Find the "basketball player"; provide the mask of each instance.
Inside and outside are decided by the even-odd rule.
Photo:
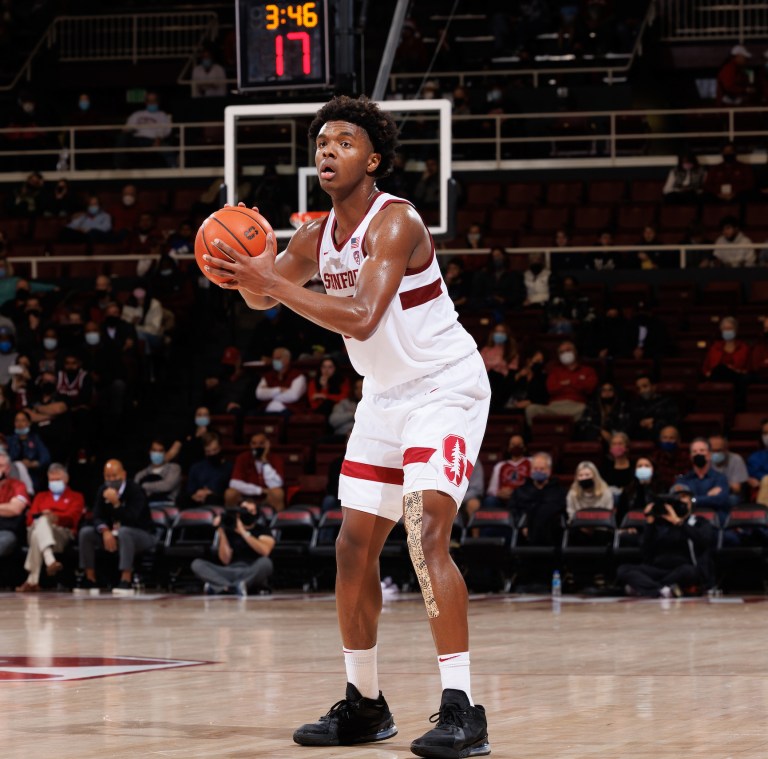
[[[222,287],[238,290],[250,308],[266,309],[280,303],[319,325],[343,335],[354,368],[364,377],[363,398],[358,406],[341,473],[339,495],[345,515],[337,543],[337,608],[347,673],[346,696],[316,722],[298,727],[293,736],[295,743],[317,746],[348,745],[383,740],[397,734],[393,717],[379,689],[377,667],[377,630],[382,604],[378,556],[396,520],[404,519],[410,556],[417,575],[435,643],[443,690],[435,727],[413,742],[410,749],[421,757],[464,757],[490,754],[485,710],[471,700],[466,586],[448,551],[451,529],[484,435],[490,391],[484,366],[471,336],[460,326],[441,276],[431,237],[414,207],[407,201],[377,191],[376,179],[390,172],[397,147],[397,128],[392,117],[367,99],[334,98],[320,110],[309,128],[320,185],[332,197],[333,209],[327,219],[309,221],[297,231],[282,254],[275,259],[272,235],[262,256],[247,257],[218,241],[213,242],[231,261],[205,256],[207,272],[229,279]],[[318,293],[302,286],[319,271],[327,293]]]

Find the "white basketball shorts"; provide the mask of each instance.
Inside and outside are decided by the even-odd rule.
[[[349,439],[340,477],[339,496],[342,505],[396,521],[403,516],[403,498],[406,493],[429,490],[441,491],[451,496],[459,507],[467,490],[468,482],[485,433],[490,399],[490,388],[484,363],[476,352],[432,374],[400,385],[380,394],[367,394],[363,387],[363,397],[356,410],[354,427]]]

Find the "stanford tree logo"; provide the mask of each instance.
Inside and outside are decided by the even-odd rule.
[[[447,479],[456,486],[460,485],[465,475],[467,466],[466,449],[466,444],[464,438],[456,435],[448,435],[443,440],[443,455],[446,463],[444,466],[444,472]]]

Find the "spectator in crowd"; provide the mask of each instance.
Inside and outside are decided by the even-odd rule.
[[[585,269],[583,254],[579,253],[558,253],[555,249],[552,259],[552,268],[557,272],[570,269]],[[570,232],[565,228],[562,227],[555,230],[553,241],[553,248],[567,248],[571,246],[572,242]]]
[[[142,487],[150,503],[157,502],[175,502],[180,490],[182,477],[181,468],[177,463],[166,461],[167,450],[164,442],[158,439],[153,439],[150,444],[149,457],[150,461],[149,465],[135,474],[134,481]]]
[[[363,382],[362,378],[356,378],[352,383],[347,397],[336,403],[333,408],[329,417],[329,423],[333,433],[334,438],[340,440],[346,440],[347,436],[351,431],[354,424],[354,417],[357,406],[362,398],[362,390]]]
[[[483,504],[487,508],[510,508],[512,497],[515,491],[524,484],[531,474],[531,460],[527,457],[525,441],[522,435],[512,435],[509,440],[504,452],[504,458],[496,463],[493,468]]]
[[[712,253],[711,241],[703,225],[700,221],[693,221],[686,229],[682,241],[682,245],[701,246],[697,249],[689,250],[685,252],[687,265],[691,267],[706,268],[713,267],[715,260]]]
[[[649,374],[640,374],[635,381],[636,397],[629,405],[629,433],[632,438],[638,440],[657,440],[663,427],[676,426],[680,418],[680,413],[676,403],[671,397],[659,394],[655,384]]]
[[[81,348],[84,366],[92,379],[96,397],[96,409],[103,424],[108,428],[117,429],[124,409],[128,390],[127,374],[119,355],[117,357],[109,345],[105,344],[103,334],[96,321],[87,321],[84,326],[84,343]]]
[[[721,234],[716,240],[713,255],[722,265],[731,268],[755,266],[756,261],[756,254],[755,249],[752,245],[752,240],[741,231],[738,219],[734,216],[727,216],[722,219],[720,224]]]
[[[103,549],[110,553],[118,553],[120,580],[112,592],[116,595],[133,595],[131,581],[137,554],[153,549],[156,541],[151,514],[145,492],[139,484],[128,479],[122,462],[116,459],[109,459],[104,466],[103,473],[104,480],[95,497],[93,513],[93,524],[82,527],[78,535],[80,568],[84,571],[84,577],[74,592],[89,592],[98,587],[96,572],[96,551]]]
[[[428,56],[421,33],[415,20],[407,17],[403,24],[400,38],[395,56],[395,70],[405,72],[424,71],[428,62]]]
[[[747,460],[747,465],[749,477],[748,483],[756,494],[755,501],[768,506],[768,419],[761,420],[760,429],[759,449],[751,454]]]
[[[607,251],[603,252],[599,251],[588,255],[584,257],[587,268],[597,271],[611,271],[619,268],[619,262],[616,254]],[[614,245],[614,236],[612,230],[608,229],[602,229],[595,244],[597,246],[608,248]]]
[[[52,132],[47,132],[42,129],[50,123],[50,118],[47,110],[34,93],[27,89],[23,89],[19,93],[16,103],[10,108],[5,109],[6,116],[3,120],[3,127],[9,130],[4,133],[3,138],[7,145],[7,149],[14,151],[40,150],[53,147],[54,143],[54,136]],[[20,166],[25,164],[29,166],[30,158],[26,156]]]
[[[12,461],[20,461],[29,472],[37,491],[44,489],[44,479],[47,468],[51,462],[51,457],[47,447],[40,435],[32,431],[32,421],[30,413],[25,410],[21,410],[16,413],[14,421],[14,433],[7,437],[8,453]]]
[[[507,310],[522,303],[524,297],[522,282],[518,273],[511,270],[511,257],[505,248],[499,246],[495,246],[491,249],[486,266],[474,273],[472,285],[472,300],[476,308],[493,310],[496,320],[500,321]]]
[[[516,517],[526,517],[522,530],[524,538],[532,545],[557,547],[561,545],[564,519],[566,514],[566,491],[552,475],[552,458],[547,452],[538,452],[531,455],[531,477],[520,487],[515,490],[512,500],[512,510]]]
[[[690,443],[690,461],[692,465],[692,469],[677,479],[676,484],[687,485],[695,498],[697,507],[714,508],[718,513],[723,524],[730,508],[729,497],[730,489],[728,481],[725,476],[713,468],[711,462],[711,452],[709,442],[703,438],[697,438]]]
[[[711,465],[714,470],[724,475],[729,483],[729,502],[732,507],[744,501],[747,489],[749,476],[746,464],[742,456],[729,450],[728,438],[720,434],[710,436],[708,440],[711,453]]]
[[[205,457],[204,449],[207,435],[216,432],[211,426],[211,416],[209,408],[205,406],[195,408],[193,425],[186,430],[183,434],[177,437],[169,447],[166,453],[166,461],[177,461],[180,465],[183,472],[187,472],[193,463],[200,461]]]
[[[42,338],[42,350],[37,350],[32,363],[33,374],[38,376],[43,372],[50,372],[57,373],[61,366],[62,362],[62,353],[60,349],[57,328],[50,326],[43,331]]]
[[[622,492],[617,505],[617,519],[621,525],[621,520],[628,512],[637,510],[644,511],[646,507],[652,503],[655,495],[658,491],[653,463],[649,457],[639,457],[635,463],[632,479]]]
[[[634,476],[634,471],[629,457],[630,443],[629,437],[623,432],[616,432],[610,437],[607,460],[600,469],[601,475],[613,494],[615,503],[617,503],[625,488],[629,486]]]
[[[66,398],[58,393],[56,387],[56,372],[45,370],[39,376],[37,381],[30,392],[27,409],[31,422],[36,425],[40,437],[47,447],[53,460],[67,461],[71,452],[69,407]]]
[[[576,468],[574,481],[568,491],[566,499],[567,513],[569,520],[580,510],[597,508],[609,510],[614,509],[614,499],[611,490],[600,474],[596,466],[591,461],[581,461]]]
[[[755,186],[755,179],[753,171],[750,165],[737,160],[736,148],[734,142],[729,142],[722,148],[722,162],[711,166],[708,170],[704,185],[704,192],[709,196],[728,203],[739,202],[752,192]]]
[[[436,158],[428,157],[425,161],[423,172],[413,189],[413,199],[417,206],[426,210],[434,210],[439,208],[440,196],[441,191],[440,182],[439,164]]]
[[[608,444],[616,432],[625,432],[629,427],[629,411],[623,396],[614,383],[606,382],[590,398],[577,424],[576,432],[579,439],[586,441],[597,441]]]
[[[689,488],[678,486],[675,492],[660,500],[664,512],[657,512],[653,502],[645,507],[646,521],[641,540],[643,560],[641,564],[624,564],[618,567],[616,583],[629,595],[669,598],[682,596],[686,592],[699,592],[712,584],[711,551],[714,537],[711,523],[692,514],[692,497]]]
[[[164,237],[162,231],[157,227],[156,218],[150,211],[142,211],[139,215],[136,225],[125,238],[125,246],[131,253],[149,255],[155,255],[161,252],[164,241]]]
[[[666,202],[687,203],[698,201],[703,193],[706,176],[706,170],[699,163],[697,156],[689,151],[679,154],[677,165],[670,170],[662,192]]]
[[[138,225],[140,210],[140,200],[138,190],[135,184],[129,183],[122,187],[119,201],[110,206],[108,210],[112,218],[112,229],[113,239],[117,242],[124,242]]]
[[[270,441],[264,433],[255,433],[249,441],[250,450],[240,453],[235,460],[229,486],[225,493],[225,505],[231,507],[235,505],[245,496],[256,497],[259,503],[265,502],[277,511],[284,509],[285,497],[283,485],[283,478],[276,467],[277,463],[270,455]]]
[[[626,356],[638,360],[645,359],[660,360],[666,352],[666,327],[660,320],[653,316],[647,303],[640,301],[623,309],[626,320],[627,335],[625,344],[629,352]]]
[[[241,352],[234,346],[226,346],[215,368],[209,369],[203,383],[202,405],[206,407],[214,414],[223,414],[230,413],[238,415],[242,413],[243,406],[246,402],[246,393],[251,382],[242,366],[243,362]]]
[[[64,351],[62,369],[57,372],[56,389],[57,394],[67,399],[72,421],[73,430],[76,434],[80,429],[88,431],[92,430],[92,413],[94,405],[94,391],[92,378],[87,370],[83,368],[83,361],[79,354],[72,350]]]
[[[30,502],[26,487],[23,482],[10,476],[11,462],[10,456],[5,452],[0,452],[0,557],[10,556],[23,542],[25,520],[24,512]]]
[[[162,351],[164,343],[163,314],[163,308],[159,300],[149,295],[144,287],[136,287],[121,311],[122,320],[133,326],[139,339],[143,342],[147,356],[155,356]],[[155,381],[154,373],[150,373],[150,380]]]
[[[43,214],[48,202],[44,178],[40,172],[32,172],[26,178],[25,182],[15,190],[9,202],[8,209],[9,215],[16,218],[35,218]]]
[[[80,203],[68,180],[64,178],[60,178],[56,183],[52,193],[44,198],[43,216],[69,219],[80,209]]]
[[[503,409],[515,390],[517,382],[517,374],[520,367],[520,357],[516,340],[512,335],[506,322],[500,322],[493,327],[489,334],[485,346],[480,350],[488,375],[491,388],[491,404],[495,414]]]
[[[0,326],[0,385],[6,386],[11,380],[10,368],[18,365],[19,354],[15,347],[16,342],[14,333],[8,326]]]
[[[468,248],[474,251],[481,251],[485,252],[489,249],[485,241],[485,233],[482,225],[478,222],[474,222],[469,225],[464,236],[462,247]],[[467,267],[471,269],[478,268],[475,262],[478,260],[478,256],[468,256]]]
[[[528,258],[530,263],[523,275],[525,290],[525,298],[522,306],[540,306],[546,304],[550,299],[552,287],[552,272],[546,266],[545,258],[543,253],[531,253]]]
[[[459,256],[455,256],[448,261],[444,273],[444,281],[449,295],[457,311],[461,311],[468,304],[471,291],[470,280],[465,272],[463,259]]]
[[[287,415],[302,408],[306,399],[307,381],[305,375],[291,364],[292,356],[288,349],[281,347],[274,349],[272,355],[272,368],[263,375],[256,389],[256,398],[264,404],[264,412]]]
[[[620,309],[610,304],[606,309],[603,317],[598,319],[594,329],[599,358],[611,360],[615,358],[627,355],[631,350],[629,342],[628,325]]]
[[[223,66],[215,61],[213,52],[211,48],[207,47],[201,50],[198,60],[191,73],[191,94],[192,98],[213,97],[224,97],[227,93],[226,72]]]
[[[118,139],[115,160],[116,168],[124,168],[130,162],[133,166],[137,163],[135,154],[124,153],[124,148],[158,148],[169,145],[169,139],[172,133],[172,123],[171,116],[160,108],[160,101],[157,92],[147,92],[145,100],[145,107],[132,113],[128,118],[125,126]],[[177,158],[175,152],[167,149],[160,152],[167,167],[173,168],[177,167]]]
[[[467,490],[460,506],[459,511],[465,524],[467,524],[474,514],[481,508],[485,491],[485,481],[484,468],[481,459],[478,458],[470,476]]]
[[[659,268],[662,258],[664,254],[659,251],[651,250],[645,250],[642,248],[653,248],[661,244],[658,234],[658,230],[655,224],[646,224],[643,228],[640,239],[638,243],[641,247],[636,254],[636,261],[630,261],[629,264],[642,270],[651,270]]]
[[[760,383],[768,383],[768,317],[763,317],[762,324],[762,331],[760,337],[756,339],[751,348],[748,366],[748,372],[750,381]]]
[[[214,524],[218,532],[218,564],[197,558],[192,562],[191,569],[204,583],[205,595],[214,595],[234,591],[239,597],[246,597],[250,591],[269,591],[268,583],[273,571],[273,565],[269,556],[276,542],[265,520],[258,515],[256,500],[246,497],[241,501],[238,509],[230,509],[215,517]]]
[[[88,199],[85,211],[75,213],[70,222],[61,231],[60,238],[61,242],[85,243],[90,246],[96,243],[106,242],[111,239],[112,223],[111,217],[101,206],[98,195],[91,195]]]
[[[336,360],[328,356],[322,359],[317,377],[311,377],[307,385],[307,399],[311,411],[329,417],[336,403],[341,401],[349,395],[350,385],[349,380],[340,372]]]
[[[709,380],[723,382],[736,382],[740,383],[745,379],[749,366],[749,358],[750,350],[748,344],[737,338],[738,332],[738,322],[733,316],[727,316],[721,320],[720,325],[721,339],[716,341],[708,348],[702,368],[703,376]]]
[[[222,453],[221,442],[218,434],[213,431],[205,433],[202,439],[204,454],[204,458],[193,463],[189,469],[189,473],[186,484],[186,491],[188,498],[194,506],[224,504],[224,494],[229,484],[232,474],[232,463],[224,459]]]
[[[85,502],[82,494],[69,488],[69,475],[66,467],[58,463],[51,463],[47,471],[47,488],[36,495],[26,516],[28,550],[24,566],[28,574],[26,579],[15,591],[20,592],[34,592],[38,590],[41,570],[44,564],[47,576],[56,576],[64,567],[54,554],[61,553],[74,540],[79,523],[85,511]]]
[[[755,100],[755,88],[749,72],[749,60],[753,57],[744,45],[738,44],[732,47],[728,60],[723,64],[718,73],[716,80],[717,84],[716,95],[717,104],[721,106],[738,105],[747,105]]]
[[[570,341],[564,341],[558,347],[558,363],[550,366],[547,373],[547,389],[550,399],[549,404],[531,404],[525,408],[526,421],[530,425],[535,417],[541,415],[565,415],[572,416],[576,422],[581,417],[589,397],[594,391],[597,385],[597,375],[592,368],[580,363],[575,344]]]
[[[661,489],[669,490],[677,478],[687,471],[690,464],[690,459],[688,451],[680,445],[680,434],[678,428],[672,425],[668,425],[661,428],[658,437],[658,446],[651,456],[658,484]]]

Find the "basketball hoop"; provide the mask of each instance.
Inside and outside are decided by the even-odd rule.
[[[290,223],[295,229],[299,229],[303,224],[311,220],[320,219],[325,218],[330,213],[327,211],[308,211],[304,212],[293,212],[289,218]]]

